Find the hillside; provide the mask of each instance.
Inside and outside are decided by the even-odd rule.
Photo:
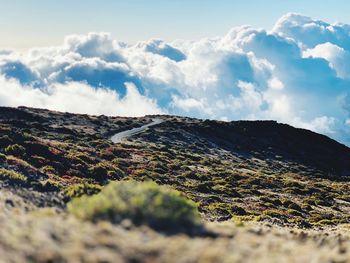
[[[263,260],[274,254],[277,261],[285,256],[291,245],[297,254],[309,250],[304,260],[317,258],[321,261],[346,257],[349,253],[345,244],[349,240],[350,206],[349,182],[350,178],[350,149],[325,136],[271,121],[248,121],[226,122],[203,120],[172,116],[148,116],[140,118],[129,118],[81,115],[20,107],[15,109],[2,107],[0,111],[0,213],[0,222],[6,229],[0,236],[0,254],[4,254],[6,259],[13,257],[13,262],[20,262],[24,259],[45,262],[51,260],[55,262],[83,261],[94,254],[88,251],[89,244],[98,251],[92,261],[102,260],[116,262],[116,255],[121,261],[132,260],[134,250],[135,262],[151,260],[168,263],[171,253],[184,252],[180,262],[203,261],[205,255],[207,262],[235,262],[248,256],[253,262],[258,256]],[[109,182],[131,180],[152,181],[179,191],[187,198],[196,203],[206,229],[186,235],[164,235],[156,230],[120,225],[107,225],[81,222],[67,214],[67,206],[72,198],[99,193]],[[157,117],[163,121],[118,143],[112,143],[111,138],[114,134],[150,123]],[[253,255],[249,252],[254,248],[250,242],[258,244],[261,249]],[[123,238],[130,241],[127,245],[122,242],[114,244],[112,240]],[[208,247],[213,248],[208,255],[200,254]],[[152,241],[147,246],[141,241],[143,237]],[[17,232],[10,243],[5,237]],[[24,244],[26,237],[33,241],[31,245]],[[77,251],[70,247],[71,242],[77,245]],[[45,249],[39,253],[37,249],[41,244]],[[197,250],[187,247],[196,246]],[[285,245],[279,245],[284,239]],[[294,257],[289,254],[292,263]],[[268,249],[273,246],[273,253]]]

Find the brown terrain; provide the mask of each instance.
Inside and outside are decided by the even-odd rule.
[[[0,185],[0,261],[7,262],[350,262],[350,195],[349,191],[350,169],[350,149],[325,136],[272,121],[249,121],[223,122],[172,116],[147,116],[140,118],[129,118],[70,114],[38,109],[1,107],[0,112]],[[151,123],[156,117],[163,121],[117,143],[112,142],[111,137],[115,134]]]

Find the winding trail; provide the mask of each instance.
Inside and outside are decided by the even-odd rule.
[[[148,124],[144,125],[140,127],[135,128],[121,132],[117,133],[113,136],[111,138],[112,142],[117,143],[119,143],[123,141],[124,139],[132,136],[143,132],[144,131],[148,128],[159,124],[163,122],[163,120],[159,118],[154,118],[156,119],[152,119],[152,122]]]

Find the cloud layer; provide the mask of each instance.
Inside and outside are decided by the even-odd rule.
[[[251,119],[271,119],[323,133],[350,145],[350,25],[340,24],[332,24],[295,14],[287,14],[278,21],[272,30],[255,29],[248,26],[233,28],[225,36],[191,41],[180,40],[169,43],[159,40],[152,40],[131,45],[119,42],[106,33],[96,33],[67,36],[62,46],[34,49],[23,55],[6,50],[0,51],[0,104],[11,106],[23,105],[82,113],[133,116],[155,113],[165,113],[224,120]]]

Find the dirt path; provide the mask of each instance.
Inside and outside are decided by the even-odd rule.
[[[124,139],[132,136],[143,132],[144,131],[148,128],[159,124],[163,122],[163,120],[159,118],[154,118],[151,123],[144,125],[140,127],[135,128],[121,132],[118,133],[111,137],[111,140],[115,143],[119,143],[123,141]]]

